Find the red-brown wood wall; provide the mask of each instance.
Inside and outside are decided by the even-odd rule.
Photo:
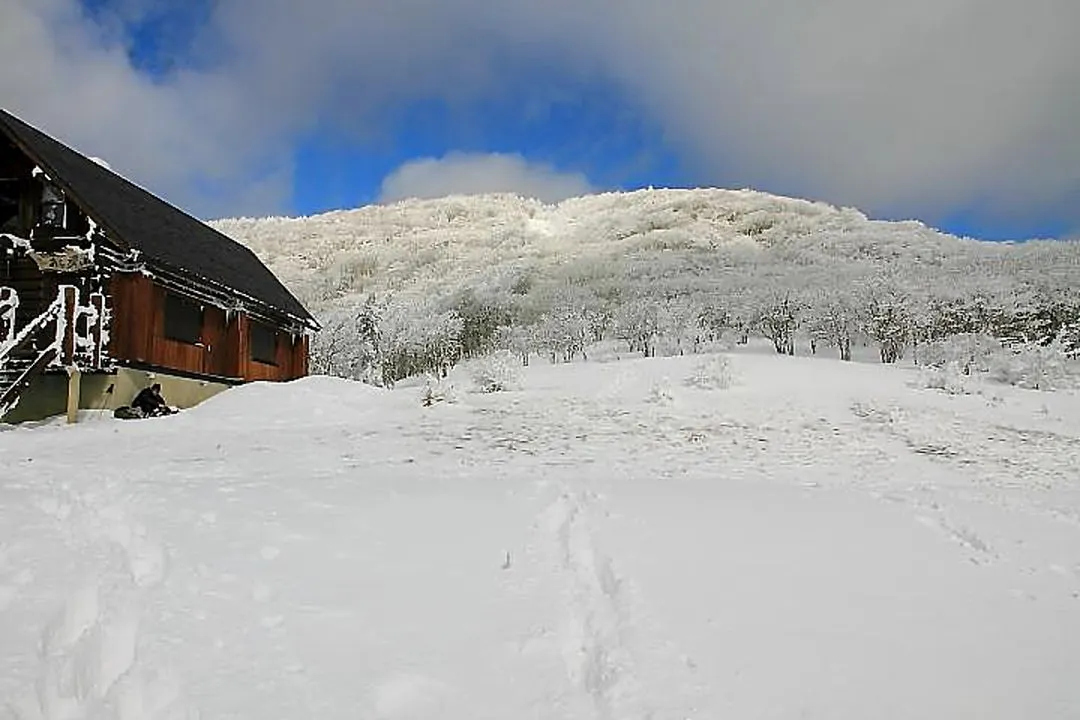
[[[165,320],[164,315],[166,291],[144,275],[124,273],[113,276],[111,284],[111,302],[110,355],[117,360],[139,363],[191,373],[249,381],[256,380],[283,381],[306,376],[308,368],[308,342],[306,336],[293,336],[287,333],[277,333],[276,360],[275,364],[261,363],[250,358],[250,319],[244,314],[233,314],[229,319],[223,310],[209,305],[205,308],[199,346],[170,339],[165,336]]]

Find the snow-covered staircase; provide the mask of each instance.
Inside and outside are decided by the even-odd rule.
[[[107,314],[104,295],[91,292],[86,305],[81,304],[79,288],[61,284],[54,300],[38,315],[18,328],[19,296],[12,287],[0,287],[0,419],[18,403],[21,395],[35,378],[50,368],[75,368],[85,371],[101,370],[104,364],[103,349],[106,341],[105,326]]]
[[[71,343],[67,342],[68,334],[64,320],[71,313],[65,313],[65,308],[78,298],[62,288],[57,298],[44,311],[21,328],[16,327],[16,310],[18,306],[18,295],[10,288],[0,288],[0,419],[14,407],[29,384],[61,355],[61,351]]]
[[[0,416],[7,410],[9,405],[14,405],[22,391],[32,378],[34,374],[32,370],[36,360],[31,357],[7,358],[0,368]]]
[[[9,388],[13,386],[22,375],[30,368],[33,363],[32,359],[26,358],[13,358],[8,361],[3,368],[0,368],[0,395],[3,395]]]

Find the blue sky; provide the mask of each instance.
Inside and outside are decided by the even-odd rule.
[[[391,114],[383,134],[359,143],[345,135],[326,128],[303,135],[294,147],[297,180],[292,200],[297,211],[306,213],[378,201],[382,180],[404,164],[416,158],[442,157],[452,152],[518,154],[534,162],[544,162],[558,171],[583,173],[596,188],[633,188],[654,185],[683,186],[692,181],[691,174],[681,169],[677,154],[665,144],[661,131],[643,121],[613,87],[565,83],[566,97],[545,107],[543,113],[531,114],[521,110],[527,99],[514,91],[494,101],[479,102],[469,107],[453,107],[442,101],[416,102],[401,107]],[[529,77],[528,88],[544,80]]]
[[[1060,237],[1080,230],[1080,54],[1069,28],[1080,26],[1080,5],[1037,0],[1021,8],[1008,0],[986,0],[976,8],[965,0],[833,0],[825,5],[779,0],[767,8],[752,0],[554,0],[508,3],[492,0],[81,0],[10,0],[0,14],[0,103],[200,216],[306,214],[402,197],[491,190],[517,191],[550,200],[585,191],[646,187],[747,187],[857,207],[874,217],[919,220],[961,234],[987,238]]]

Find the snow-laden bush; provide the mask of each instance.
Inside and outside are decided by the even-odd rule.
[[[956,360],[951,360],[940,366],[928,366],[921,371],[921,383],[924,388],[941,390],[951,395],[969,394],[967,377]]]
[[[650,403],[662,405],[669,405],[674,401],[674,397],[669,379],[665,377],[651,385],[648,395],[646,399]]]
[[[624,343],[618,340],[607,340],[591,344],[587,349],[588,355],[590,362],[607,363],[619,361],[627,355],[626,347]]]
[[[460,358],[462,322],[454,311],[441,309],[435,299],[412,296],[395,296],[381,314],[379,329],[379,357],[383,384],[389,387],[400,380],[425,373],[432,373],[445,377]]]
[[[1080,320],[1076,320],[1064,328],[1060,333],[1059,338],[1062,344],[1067,357],[1073,360],[1080,359]]]
[[[344,305],[320,316],[322,330],[312,336],[309,354],[310,370],[312,374],[322,374],[347,378],[378,385],[382,383],[382,373],[380,364],[379,307],[372,298],[361,307]]]
[[[476,361],[471,369],[471,376],[477,390],[483,393],[493,393],[519,389],[521,385],[521,363],[510,351],[498,351]]]
[[[457,402],[457,392],[455,386],[446,379],[429,373],[425,378],[425,383],[421,395],[421,401],[424,406],[428,407],[438,403],[453,403]]]
[[[539,349],[539,342],[533,326],[507,325],[498,329],[495,342],[497,348],[511,352],[518,358],[521,365],[527,367],[530,363],[531,355]]]
[[[1046,346],[1034,344],[1023,346],[998,354],[991,363],[990,375],[995,381],[1027,389],[1051,391],[1076,385],[1076,369],[1071,364],[1060,342],[1056,342]]]
[[[713,355],[705,358],[697,363],[689,376],[685,381],[687,385],[706,390],[716,390],[729,388],[734,384],[735,380],[729,359],[724,355]]]
[[[1000,341],[990,336],[981,334],[960,334],[929,343],[920,348],[918,359],[921,365],[941,369],[952,363],[956,364],[962,375],[969,375],[975,372],[988,372],[995,357],[1003,352]]]

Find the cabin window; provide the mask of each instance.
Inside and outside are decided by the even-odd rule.
[[[165,304],[165,335],[167,339],[194,345],[200,342],[203,322],[203,309],[199,304],[187,298],[170,293],[166,293]]]
[[[42,185],[40,225],[56,228],[65,228],[67,214],[66,199],[62,190],[53,184],[47,182]]]
[[[250,350],[251,359],[264,364],[276,364],[277,346],[277,333],[269,327],[254,321],[251,325]]]

